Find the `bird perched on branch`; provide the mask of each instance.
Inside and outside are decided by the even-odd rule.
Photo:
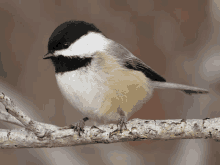
[[[144,103],[152,97],[154,88],[161,88],[176,89],[184,92],[187,94],[203,94],[209,92],[205,89],[179,84],[166,82],[166,80],[128,50],[118,43],[108,38],[95,26],[93,24],[82,21],[68,21],[58,26],[54,31],[49,39],[48,46],[48,53],[42,58],[51,60],[55,68],[55,76],[59,87],[64,97],[70,102],[73,107],[81,112],[86,117],[82,120],[71,126],[79,132],[83,131],[84,123],[88,119],[103,123],[115,123],[119,124],[120,130],[132,114],[140,109]]]

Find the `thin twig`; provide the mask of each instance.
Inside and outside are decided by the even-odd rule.
[[[2,121],[17,125],[21,127],[24,127],[24,125],[13,116],[8,113],[1,110],[0,111],[0,121]]]
[[[4,105],[7,112],[13,116],[19,121],[22,123],[25,128],[33,132],[36,136],[41,137],[43,137],[48,130],[44,127],[44,124],[40,124],[39,122],[35,121],[28,116],[21,110],[16,106],[12,100],[3,93],[0,93],[0,102]]]

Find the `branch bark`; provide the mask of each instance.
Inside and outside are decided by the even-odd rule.
[[[4,129],[0,129],[0,146],[2,149],[7,148],[28,148],[59,147],[63,147],[80,145],[100,143],[112,143],[128,141],[147,140],[145,139],[158,140],[189,139],[210,138],[219,141],[220,139],[220,118],[206,119],[193,119],[185,120],[181,119],[169,120],[149,120],[133,119],[127,122],[127,129],[125,129],[121,132],[117,130],[117,125],[113,124],[89,127],[84,127],[84,132],[79,137],[77,132],[72,129],[60,129],[62,128],[50,124],[42,123],[35,121],[22,112],[13,102],[10,98],[1,93],[0,96],[0,101],[5,107],[11,117],[7,116],[6,112],[1,111],[0,115],[4,114],[4,115],[8,117],[0,117],[0,120],[9,122],[23,127],[24,128],[10,130]]]

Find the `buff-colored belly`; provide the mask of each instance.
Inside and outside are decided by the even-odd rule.
[[[107,79],[109,80],[105,82],[105,85],[109,87],[109,90],[105,92],[104,99],[101,106],[100,110],[100,114],[104,116],[108,116],[107,119],[110,123],[114,120],[118,121],[116,120],[120,117],[117,112],[119,108],[124,111],[125,115],[129,118],[132,114],[141,108],[142,106],[152,95],[153,90],[148,82],[149,81],[141,72],[135,71],[129,71],[122,69],[119,71],[115,72],[112,76]]]

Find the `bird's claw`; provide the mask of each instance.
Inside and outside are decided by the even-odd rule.
[[[119,118],[117,125],[118,131],[119,129],[121,134],[122,133],[123,127],[124,125],[125,129],[127,129],[127,125],[126,127],[127,122],[127,118],[124,116],[123,116]]]
[[[73,124],[71,124],[68,126],[66,126],[60,129],[72,129],[76,132],[78,132],[78,135],[81,136],[80,133],[80,132],[84,133],[84,130],[85,122],[90,119],[87,117],[84,118]]]

